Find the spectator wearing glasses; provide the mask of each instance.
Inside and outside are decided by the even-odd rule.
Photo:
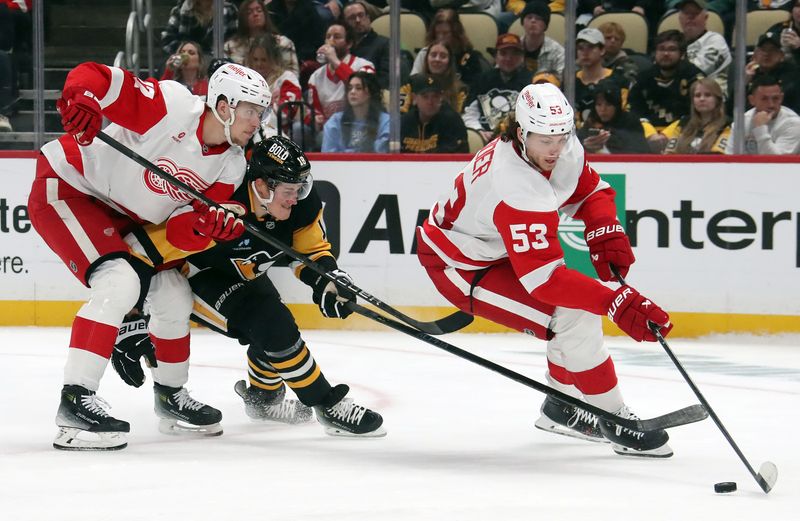
[[[263,0],[244,0],[239,7],[237,32],[233,37],[225,41],[224,50],[226,57],[239,64],[243,64],[247,54],[256,39],[266,35],[272,37],[280,50],[285,67],[298,75],[299,65],[294,43],[288,38],[278,32],[273,23],[271,18],[264,5]]]

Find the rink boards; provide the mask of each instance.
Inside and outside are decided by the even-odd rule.
[[[637,259],[627,280],[672,313],[676,335],[688,336],[731,331],[764,332],[800,332],[800,174],[795,159],[744,157],[728,163],[725,158],[668,159],[644,156],[594,158],[593,165],[617,190],[620,218],[625,222]],[[447,303],[436,293],[414,254],[414,229],[438,196],[451,191],[453,177],[468,163],[468,156],[359,156],[312,155],[314,181],[326,203],[326,226],[342,267],[352,275],[356,284],[395,307],[419,317],[437,317],[448,311]],[[25,205],[36,163],[32,153],[0,153],[0,238],[0,325],[68,325],[87,292],[31,228]],[[310,291],[285,268],[272,268],[271,275],[303,327],[380,328],[364,320],[325,321],[310,301]],[[591,269],[580,223],[564,219],[558,231],[568,264],[589,273]],[[477,320],[472,331],[502,331],[491,324]]]

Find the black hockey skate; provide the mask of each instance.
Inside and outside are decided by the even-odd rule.
[[[599,425],[604,436],[611,442],[613,450],[618,454],[642,457],[665,458],[672,456],[674,451],[667,445],[669,437],[665,430],[644,431],[636,431],[617,425],[605,420],[600,420]],[[627,406],[623,406],[620,410],[614,413],[617,416],[628,419],[639,419]]]
[[[541,407],[541,415],[535,423],[536,428],[549,432],[593,442],[608,443],[603,435],[598,424],[598,417],[594,414],[550,396],[547,396]]]
[[[354,403],[352,399],[345,397],[349,390],[348,385],[340,384],[333,387],[323,403],[314,407],[319,423],[323,425],[326,434],[333,436],[354,437],[381,437],[387,435],[382,426],[383,420],[380,414]]]
[[[246,414],[253,420],[266,421],[275,421],[290,424],[308,423],[313,417],[313,410],[296,399],[285,399],[285,386],[276,391],[269,391],[253,386],[248,387],[243,379],[236,383],[234,388],[236,392],[244,401]]]
[[[159,431],[165,434],[178,435],[218,436],[222,434],[222,428],[219,423],[222,418],[221,412],[192,398],[184,387],[177,388],[165,386],[155,383],[154,387],[155,399],[155,412],[161,419],[159,423]]]
[[[56,421],[59,431],[53,443],[54,448],[62,450],[120,450],[127,446],[126,434],[130,431],[129,423],[112,417],[107,412],[109,405],[93,392],[79,385],[66,385],[62,388],[60,404],[57,412]],[[87,436],[79,437],[82,433],[92,433]]]

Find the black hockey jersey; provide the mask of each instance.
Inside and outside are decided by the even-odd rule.
[[[186,258],[189,276],[206,269],[214,269],[237,280],[252,280],[262,274],[284,255],[282,251],[269,245],[247,231],[236,240],[222,243],[212,243],[212,247],[186,257],[184,252],[177,250],[166,241],[163,226],[146,226],[144,231],[126,238],[135,254],[149,260],[156,266],[169,265]],[[337,269],[337,265],[324,229],[322,201],[313,186],[308,196],[296,203],[288,220],[276,221],[268,216],[262,219],[256,217],[254,211],[259,203],[253,194],[252,183],[245,183],[233,194],[232,199],[245,205],[250,211],[243,219],[258,227],[261,231],[275,238],[322,265],[327,270]],[[317,276],[298,262],[292,262],[291,266],[302,281],[311,285]]]
[[[672,123],[689,114],[690,103],[689,96],[689,88],[694,81],[703,77],[703,72],[694,65],[686,61],[682,61],[673,77],[667,78],[663,77],[659,66],[654,66],[640,73],[631,88],[629,101],[631,111],[648,120],[657,130],[661,130]]]

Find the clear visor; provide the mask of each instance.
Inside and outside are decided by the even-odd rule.
[[[265,108],[251,103],[240,103],[235,107],[234,111],[236,119],[240,119],[254,122],[261,126],[267,121],[270,111],[269,107]]]
[[[274,196],[278,196],[281,199],[292,199],[301,200],[306,198],[309,194],[313,185],[313,178],[310,172],[303,183],[288,183],[279,181],[270,183],[270,188],[273,192]]]

